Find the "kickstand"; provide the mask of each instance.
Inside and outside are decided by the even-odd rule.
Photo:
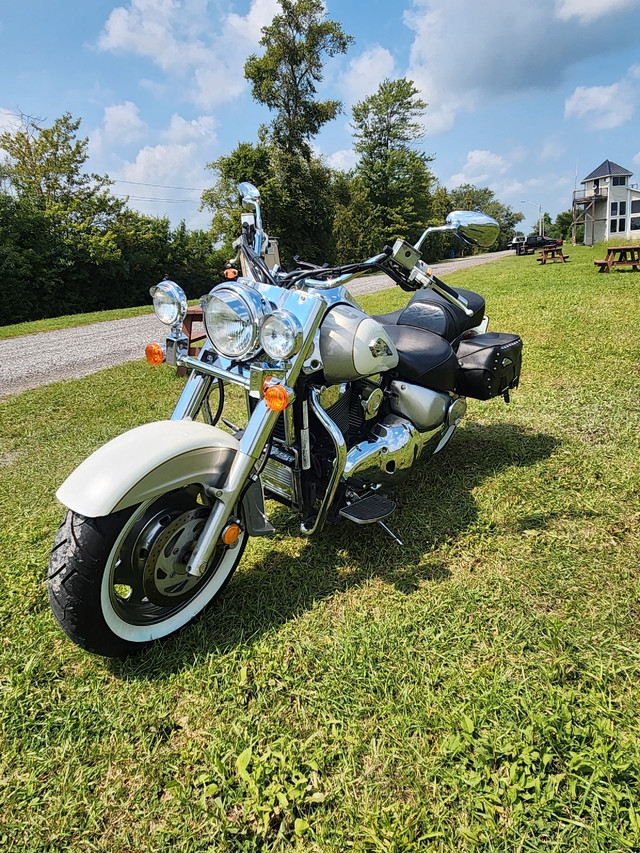
[[[403,546],[403,542],[390,530],[388,526],[381,521],[376,522],[391,538],[395,540],[398,545],[402,547]]]

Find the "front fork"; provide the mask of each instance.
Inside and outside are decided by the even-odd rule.
[[[275,425],[279,412],[271,410],[262,397],[256,404],[240,442],[240,446],[234,457],[223,486],[206,491],[216,501],[199,537],[187,566],[187,573],[193,576],[200,576],[205,572],[229,517],[240,499],[255,466],[263,452]],[[174,420],[195,418],[210,388],[214,376],[247,386],[246,380],[228,370],[199,362],[188,356],[178,356],[177,363],[194,369],[188,380],[172,416]],[[298,298],[299,317],[302,321],[304,344],[288,365],[282,382],[291,389],[295,385],[324,313],[326,302],[318,295],[301,293]]]

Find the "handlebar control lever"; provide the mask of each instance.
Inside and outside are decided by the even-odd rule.
[[[419,261],[412,270],[409,276],[409,281],[418,281],[424,287],[429,287],[446,299],[461,310],[468,316],[473,316],[473,312],[468,306],[468,301],[462,296],[432,274],[429,268],[423,262]]]

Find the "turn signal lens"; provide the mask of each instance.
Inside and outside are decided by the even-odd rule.
[[[237,541],[240,534],[240,526],[236,523],[230,523],[224,530],[222,534],[222,542],[227,546],[231,546]]]
[[[280,384],[269,385],[269,380],[266,380],[263,387],[265,403],[270,410],[279,412],[286,409],[289,404],[289,394],[286,388]]]
[[[159,343],[153,342],[148,344],[145,350],[145,356],[148,363],[154,366],[162,364],[165,359],[165,353],[163,348]]]

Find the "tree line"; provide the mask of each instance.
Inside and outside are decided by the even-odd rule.
[[[352,40],[339,23],[328,19],[322,0],[279,0],[280,11],[262,32],[262,56],[250,55],[244,69],[254,99],[272,110],[274,120],[259,129],[257,141],[239,143],[232,152],[208,164],[214,183],[202,194],[202,208],[212,212],[209,230],[188,230],[183,223],[174,228],[166,217],[153,217],[134,211],[112,193],[110,177],[86,172],[88,139],[77,139],[81,120],[66,113],[48,127],[25,115],[17,129],[0,134],[4,158],[0,166],[0,273],[3,284],[0,324],[79,312],[143,304],[149,299],[148,288],[166,274],[180,283],[190,298],[199,296],[220,281],[240,224],[236,184],[246,179],[261,189],[265,230],[279,241],[282,265],[291,266],[296,255],[307,261],[334,265],[373,256],[398,236],[414,243],[427,225],[440,225],[451,209],[481,209],[497,219],[501,227],[496,249],[505,248],[523,215],[500,203],[489,189],[465,185],[450,191],[437,182],[428,164],[433,160],[418,147],[425,134],[423,120],[427,105],[410,79],[384,80],[374,94],[353,106],[351,125],[357,164],[349,171],[333,169],[313,150],[313,138],[343,110],[339,101],[319,99],[317,89],[326,59],[346,52]],[[423,243],[423,257],[431,262],[460,249],[450,236],[437,233]]]

